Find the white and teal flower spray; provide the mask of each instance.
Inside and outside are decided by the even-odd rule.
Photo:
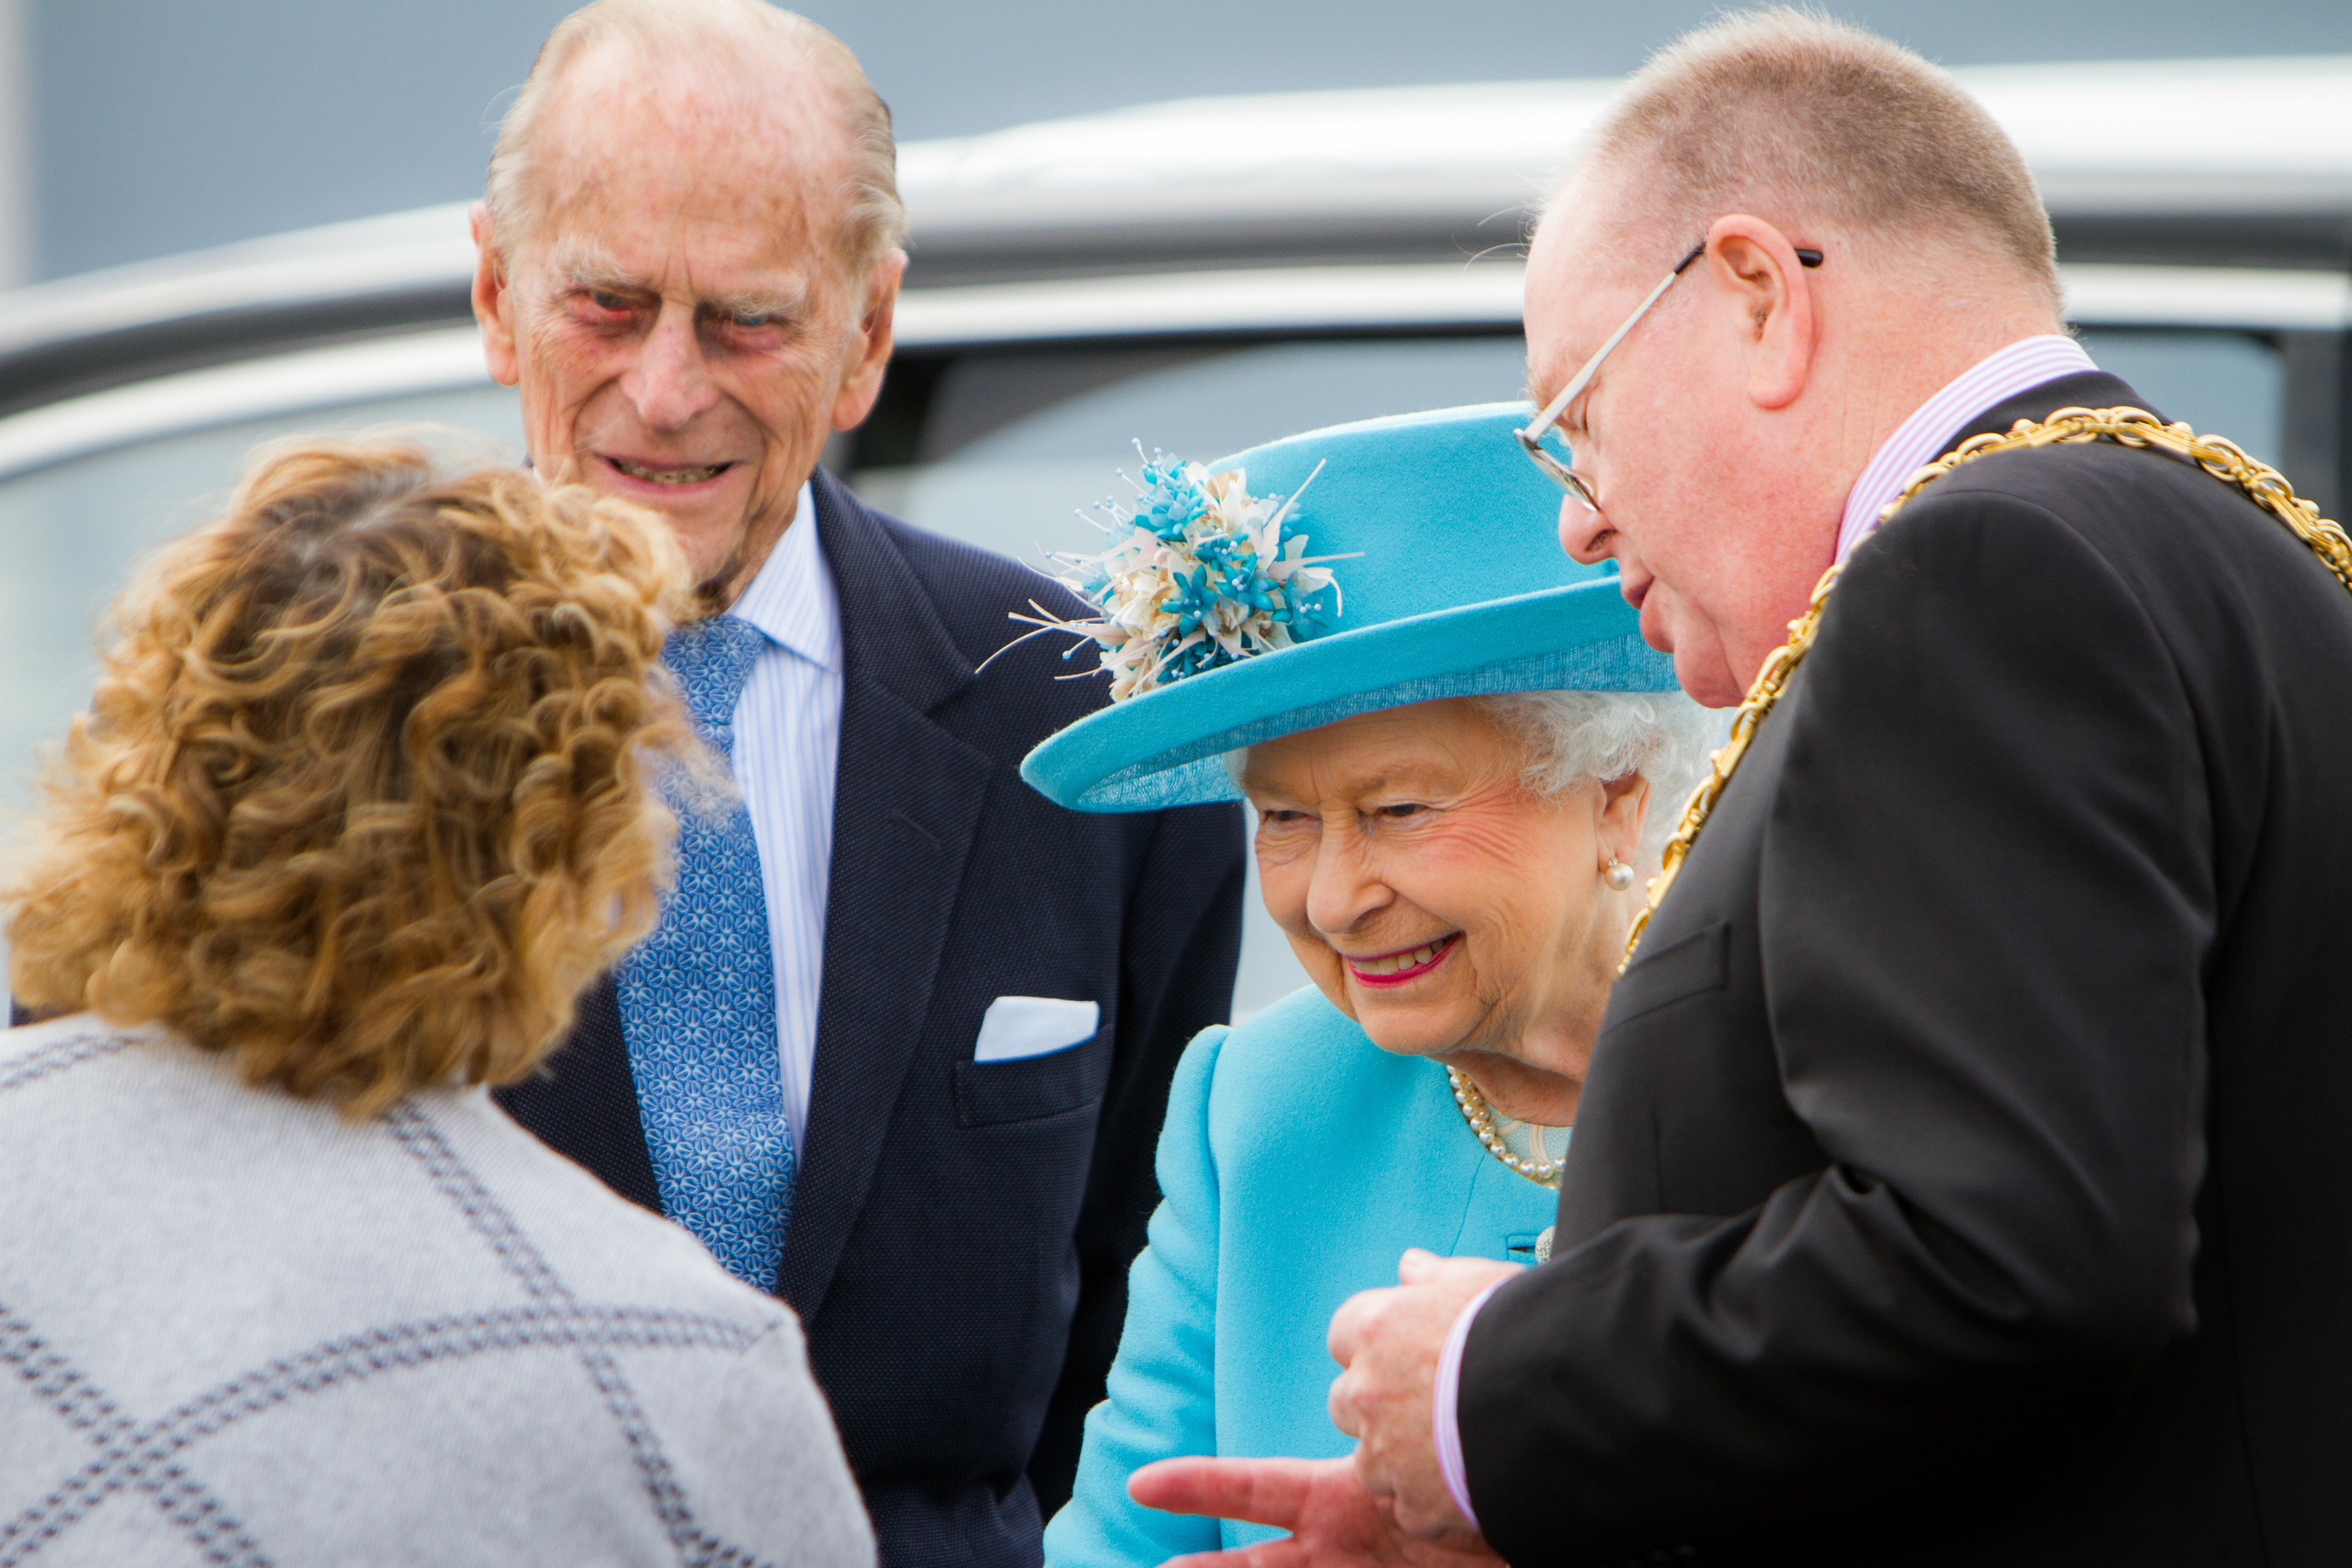
[[[1058,629],[1088,638],[1099,648],[1097,671],[1110,676],[1112,701],[1125,700],[1181,679],[1284,647],[1339,618],[1339,586],[1326,563],[1351,556],[1307,556],[1307,538],[1297,529],[1297,505],[1321,465],[1288,498],[1252,497],[1243,469],[1218,472],[1156,452],[1143,462],[1135,502],[1102,501],[1110,547],[1092,556],[1054,552],[1059,579],[1099,612],[1092,620],[1066,620],[1032,603],[1035,615],[1011,617],[1036,627],[1019,640]]]

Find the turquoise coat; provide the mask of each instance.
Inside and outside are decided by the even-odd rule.
[[[1045,1537],[1047,1568],[1150,1568],[1179,1553],[1255,1544],[1279,1531],[1146,1510],[1127,1497],[1127,1478],[1146,1462],[1180,1455],[1338,1458],[1354,1447],[1328,1419],[1327,1391],[1337,1372],[1325,1345],[1330,1316],[1354,1292],[1396,1283],[1398,1258],[1408,1247],[1526,1262],[1556,1210],[1556,1194],[1510,1172],[1483,1149],[1459,1112],[1441,1065],[1382,1051],[1311,987],[1290,995],[1235,1028],[1210,1027],[1192,1041],[1175,1076],[1156,1163],[1163,1200],[1150,1222],[1148,1247],[1131,1268],[1127,1321],[1104,1402],[1089,1414],[1073,1500],[1052,1520]]]

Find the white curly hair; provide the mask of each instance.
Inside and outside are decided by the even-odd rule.
[[[1681,817],[1683,805],[1708,766],[1709,753],[1727,738],[1728,715],[1708,711],[1683,693],[1537,690],[1481,697],[1475,701],[1529,753],[1522,777],[1530,791],[1549,796],[1587,780],[1610,781],[1638,773],[1651,785],[1641,843],[1643,862],[1654,864]]]

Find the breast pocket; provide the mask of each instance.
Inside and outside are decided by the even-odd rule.
[[[1716,922],[1653,952],[1644,952],[1616,983],[1603,1020],[1602,1034],[1696,995],[1724,990],[1727,984],[1730,928],[1727,922]]]
[[[1113,1052],[1108,1028],[1077,1044],[1050,1053],[1005,1060],[957,1062],[953,1068],[953,1091],[958,1126],[971,1128],[1039,1120],[1086,1108],[1099,1100],[1107,1086]]]

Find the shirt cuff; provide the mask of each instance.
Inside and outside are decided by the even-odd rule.
[[[1437,1363],[1433,1396],[1433,1447],[1441,1472],[1451,1500],[1474,1530],[1479,1528],[1469,1493],[1457,1420],[1457,1398],[1462,1360],[1468,1332],[1476,1314],[1495,1291],[1509,1281],[1507,1278],[1496,1280],[1465,1304],[1453,1322]]]

